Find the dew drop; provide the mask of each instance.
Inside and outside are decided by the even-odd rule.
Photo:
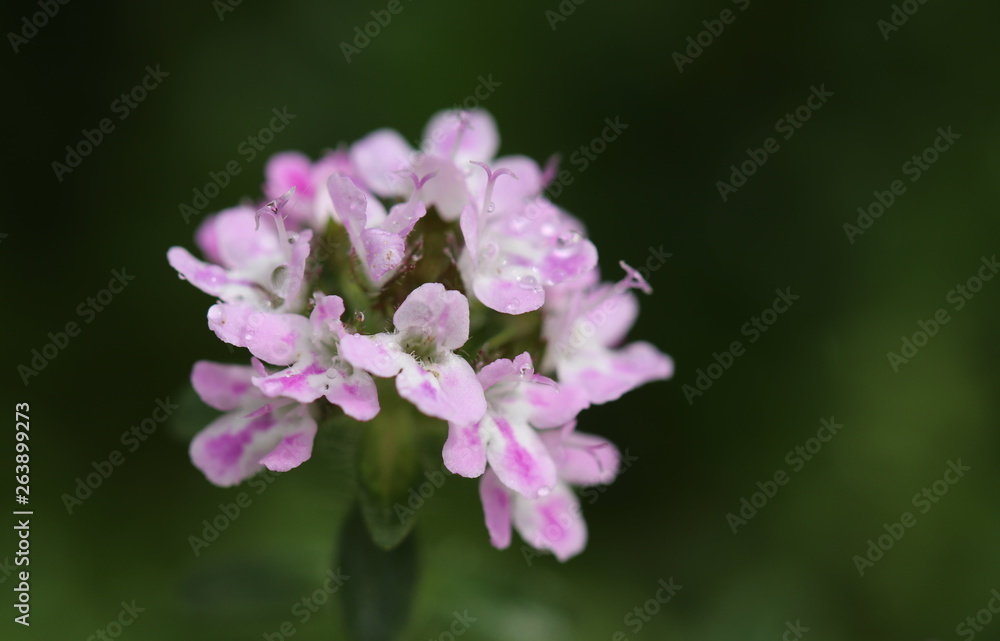
[[[491,242],[480,249],[479,254],[480,258],[484,260],[490,259],[497,255],[498,251],[498,246],[495,242]]]
[[[179,273],[178,276],[179,279],[182,280],[187,280],[186,276],[182,274]]]
[[[537,291],[540,287],[538,279],[534,276],[529,274],[518,278],[518,282],[521,288],[528,290]]]
[[[491,213],[495,210],[495,206],[494,202],[490,201],[487,205],[486,211],[487,213]]]
[[[557,244],[561,247],[566,247],[578,243],[582,237],[580,233],[574,230],[560,235],[557,239]]]
[[[539,497],[544,497],[550,494],[551,492],[550,488],[544,487],[543,487],[539,489],[538,494]]]

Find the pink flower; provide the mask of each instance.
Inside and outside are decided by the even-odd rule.
[[[200,360],[193,368],[191,380],[195,390],[205,403],[225,413],[202,430],[190,444],[190,458],[212,483],[222,486],[235,485],[266,467],[273,471],[288,471],[310,458],[317,425],[304,405],[266,404],[267,399],[250,383],[255,370],[251,367],[219,364]]]
[[[206,256],[217,264],[200,261],[183,248],[175,246],[168,251],[168,260],[181,277],[203,291],[226,302],[246,304],[258,309],[283,311],[298,308],[302,303],[301,296],[312,233],[309,229],[296,234],[287,234],[282,221],[282,211],[292,194],[286,194],[255,212],[246,206],[229,209],[207,219],[198,230],[196,237]],[[259,218],[266,213],[276,224],[259,229]]]
[[[598,284],[596,271],[587,279],[569,284],[555,290],[551,302],[546,305],[543,332],[548,344],[545,360],[545,371],[556,371],[561,385],[581,390],[591,404],[601,404],[618,399],[625,393],[648,382],[671,378],[673,371],[672,359],[647,342],[639,341],[620,347],[638,315],[638,302],[629,289],[636,288],[651,292],[649,286],[635,270],[621,262],[628,275],[617,284]]]
[[[470,363],[453,352],[465,344],[469,336],[469,311],[467,299],[459,292],[446,290],[442,284],[428,283],[415,288],[392,316],[395,331],[382,333],[373,336],[349,335],[341,337],[340,348],[342,357],[354,366],[381,377],[394,377],[399,395],[411,402],[426,415],[462,424],[477,422],[486,412],[486,403],[482,388]]]
[[[526,352],[513,359],[499,359],[483,367],[478,376],[487,400],[486,415],[476,423],[465,425],[449,422],[449,436],[443,450],[443,460],[450,471],[471,478],[482,476],[488,465],[505,486],[529,498],[536,498],[550,493],[556,484],[556,467],[536,428],[549,428],[568,423],[586,404],[583,398],[570,392],[562,395],[557,385],[549,379],[534,373],[530,355]]]
[[[535,499],[528,498],[509,489],[493,470],[488,470],[480,481],[480,497],[483,505],[485,520],[492,544],[499,549],[504,549],[510,545],[512,524],[526,542],[536,549],[552,551],[561,562],[583,551],[587,538],[586,524],[582,517],[580,504],[570,485],[585,486],[611,483],[617,474],[619,463],[619,453],[611,443],[599,437],[575,432],[575,421],[558,430],[552,430],[542,434],[542,439],[558,471],[559,479],[550,493]]]

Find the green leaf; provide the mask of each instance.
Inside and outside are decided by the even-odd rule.
[[[415,512],[405,506],[409,491],[420,483],[420,467],[417,449],[417,424],[420,416],[412,406],[399,398],[391,381],[379,381],[380,414],[365,425],[359,450],[358,476],[360,504],[364,519],[375,543],[389,551],[403,540],[415,524]]]
[[[358,641],[390,641],[398,636],[407,623],[418,576],[417,546],[412,532],[390,551],[374,544],[367,530],[362,510],[355,506],[348,517],[341,535],[339,557],[340,570],[348,577],[340,591],[346,628],[350,637]]]

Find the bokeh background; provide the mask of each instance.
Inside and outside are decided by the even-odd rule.
[[[499,120],[503,153],[568,157],[618,116],[629,128],[588,166],[556,200],[588,223],[608,275],[620,259],[640,265],[659,247],[673,255],[649,277],[653,288],[631,337],[650,340],[676,358],[677,376],[585,413],[580,429],[609,437],[638,459],[597,501],[583,503],[591,538],[585,554],[563,565],[546,556],[525,561],[518,541],[503,553],[489,547],[474,482],[451,477],[421,509],[418,529],[421,575],[405,639],[446,639],[455,611],[478,618],[463,637],[482,640],[777,639],[798,623],[807,639],[954,639],[1000,585],[997,364],[1000,280],[988,281],[959,312],[945,298],[1000,249],[996,178],[1000,169],[995,34],[1000,8],[992,3],[905,2],[912,15],[885,40],[878,24],[895,10],[889,2],[570,2],[402,0],[403,11],[348,63],[340,49],[386,2],[243,2],[235,6],[205,1],[68,3],[26,44],[0,52],[5,80],[4,210],[0,251],[5,283],[4,403],[30,402],[32,425],[32,627],[13,625],[14,578],[2,569],[3,638],[85,639],[113,621],[125,600],[146,609],[121,635],[130,639],[259,639],[293,619],[296,641],[345,638],[336,598],[300,624],[291,607],[321,586],[352,496],[342,442],[325,437],[311,462],[257,489],[212,487],[186,458],[192,415],[162,426],[132,453],[119,438],[169,396],[176,401],[195,359],[236,360],[204,326],[209,298],[179,280],[165,261],[168,246],[193,246],[193,230],[177,210],[227,162],[237,159],[243,170],[207,207],[211,212],[258,195],[266,154],[293,148],[313,155],[387,125],[416,141],[431,113],[462,102],[489,75],[500,84],[482,104]],[[158,64],[169,76],[61,183],[50,165],[112,111],[112,102]],[[123,268],[136,278],[26,387],[15,370],[69,321],[82,321],[75,309]],[[187,540],[243,490],[253,504],[196,558]],[[770,136],[781,146],[742,188],[722,201],[716,184]],[[70,515],[60,497],[117,448],[126,461]],[[908,189],[865,233],[849,241],[842,226],[899,178]],[[952,319],[896,373],[886,357],[941,307]],[[779,469],[791,479],[735,535],[726,517]],[[862,577],[853,559],[908,510],[917,521]],[[683,389],[736,339],[747,350],[692,404]],[[283,105],[297,117],[251,162],[237,148]],[[901,168],[949,126],[961,137],[914,183]],[[740,329],[771,304],[779,287],[801,297],[753,344]],[[845,427],[798,472],[785,454],[808,440],[829,416]],[[786,141],[774,126],[822,84],[833,95]],[[727,8],[735,19],[680,72],[673,57]],[[971,469],[923,514],[911,501],[959,459]],[[648,621],[626,617],[670,578],[684,587]],[[21,0],[4,4],[3,31],[17,31],[39,5]],[[3,440],[3,485],[12,491],[14,417]],[[0,559],[14,555],[13,516],[5,516]],[[998,639],[1000,620],[974,635]]]

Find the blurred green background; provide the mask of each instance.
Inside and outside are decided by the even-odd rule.
[[[302,624],[291,608],[322,585],[351,494],[343,443],[326,434],[309,463],[261,488],[216,489],[189,463],[186,436],[161,427],[132,453],[118,439],[182,386],[195,359],[236,360],[205,327],[209,298],[180,281],[165,261],[167,247],[194,243],[178,207],[231,159],[244,168],[208,207],[210,212],[258,195],[266,155],[291,148],[313,155],[387,125],[416,141],[430,114],[463,101],[488,76],[501,85],[482,103],[499,121],[503,153],[524,153],[541,161],[559,151],[575,177],[556,201],[587,222],[609,278],[620,259],[640,265],[659,247],[673,256],[655,273],[632,337],[652,341],[676,359],[677,375],[582,415],[580,429],[606,436],[638,459],[596,502],[583,501],[591,539],[584,554],[563,565],[548,557],[524,561],[518,540],[504,552],[490,548],[474,482],[452,476],[420,511],[421,579],[405,639],[445,639],[455,611],[478,618],[462,637],[487,640],[694,639],[792,640],[799,623],[808,639],[952,639],[1000,586],[997,364],[1000,281],[988,281],[959,312],[945,298],[1000,249],[996,174],[1000,172],[995,4],[926,2],[886,39],[877,23],[894,13],[889,2],[561,2],[567,20],[549,23],[558,2],[403,1],[403,10],[348,64],[339,46],[387,3],[243,2],[220,15],[220,3],[68,3],[28,42],[4,52],[6,202],[0,251],[6,282],[4,403],[30,402],[32,425],[32,627],[13,624],[14,578],[1,568],[3,638],[86,639],[116,618],[125,600],[145,609],[121,636],[130,639],[260,639],[292,619],[296,641],[343,638],[342,613],[333,599]],[[15,372],[58,331],[122,268],[136,278],[26,387]],[[117,448],[125,462],[70,515],[59,497]],[[187,540],[242,491],[253,503],[195,558]],[[108,116],[116,128],[60,183],[50,165]],[[951,320],[896,373],[886,356],[943,307]],[[907,191],[852,244],[842,228],[898,178]],[[716,186],[770,136],[780,148],[725,202]],[[917,521],[862,577],[853,560],[908,510]],[[780,469],[791,478],[735,535],[726,518]],[[251,162],[237,148],[283,105],[297,117]],[[608,116],[629,126],[582,174],[567,158],[600,133]],[[736,339],[746,351],[692,404],[682,391]],[[115,99],[141,81],[149,64],[170,74],[122,121],[112,110]],[[772,303],[779,287],[801,297],[754,343],[740,330]],[[845,427],[798,471],[785,459],[831,416]],[[914,183],[902,167],[949,126],[960,136]],[[821,85],[833,95],[786,141],[775,125]],[[911,501],[959,459],[971,469],[924,514]],[[674,58],[725,10],[732,22],[679,72]],[[647,622],[633,615],[670,577],[683,588]],[[16,32],[39,5],[19,0],[4,5],[4,31]],[[12,516],[3,517],[0,558],[12,558],[16,544]],[[3,475],[12,492],[14,417],[10,417]],[[1000,638],[1000,620],[975,636]]]

